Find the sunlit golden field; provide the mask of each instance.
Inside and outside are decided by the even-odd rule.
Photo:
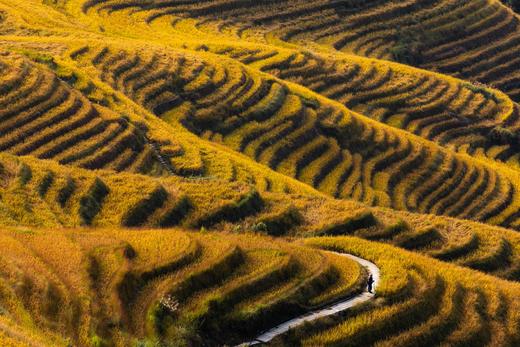
[[[379,0],[256,1],[250,0],[0,0],[0,346],[232,346],[250,342],[279,346],[520,346],[520,16],[513,11],[514,1],[482,0],[397,1]],[[262,340],[287,322],[327,310],[331,312]],[[374,277],[375,294],[367,293],[367,283]],[[380,272],[374,273],[363,261],[371,262]],[[350,306],[332,311],[348,300]]]

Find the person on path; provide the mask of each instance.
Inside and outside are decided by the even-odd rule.
[[[368,291],[370,293],[372,293],[374,280],[372,274],[370,274],[367,281]]]

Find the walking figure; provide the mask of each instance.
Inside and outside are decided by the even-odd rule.
[[[368,291],[370,293],[372,293],[373,286],[374,280],[372,275],[370,274],[367,281]]]

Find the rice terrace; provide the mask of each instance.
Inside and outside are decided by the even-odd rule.
[[[0,0],[0,347],[32,346],[39,347],[302,346],[459,346],[520,346],[520,0]]]

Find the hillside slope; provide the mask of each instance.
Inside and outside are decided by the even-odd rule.
[[[240,236],[204,235],[173,230],[142,230],[138,233],[116,230],[53,232],[44,230],[36,231],[19,228],[1,230],[2,256],[1,288],[4,293],[2,323],[18,325],[0,338],[3,343],[31,341],[29,345],[41,341],[53,346],[73,344],[84,345],[143,343],[164,338],[174,344],[212,344],[225,341],[240,341],[305,309],[360,290],[364,274],[358,264],[347,258],[250,234]],[[382,272],[382,279],[377,291],[378,301],[361,307],[348,316],[318,323],[296,333],[305,345],[336,345],[346,342],[358,345],[369,340],[373,343],[392,336],[386,343],[447,343],[474,344],[478,339],[494,345],[513,345],[519,341],[519,285],[449,265],[393,248],[351,238],[321,238],[307,240],[306,244],[354,253],[378,263]],[[68,263],[60,261],[63,254],[67,255]]]
[[[506,92],[516,101],[520,101],[520,92],[517,51],[519,46],[520,23],[518,15],[498,0],[452,1],[411,0],[398,3],[391,1],[339,1],[325,0],[312,2],[294,0],[273,2],[267,1],[195,1],[162,3],[151,0],[140,2],[112,0],[106,2],[88,1],[83,7],[83,11],[114,11],[138,8],[147,12],[146,20],[151,22],[166,16],[198,19],[197,27],[234,35],[243,38],[271,42],[274,38],[305,45],[310,42],[337,50],[375,58],[395,60],[429,69],[434,69],[468,79],[492,85]]]

